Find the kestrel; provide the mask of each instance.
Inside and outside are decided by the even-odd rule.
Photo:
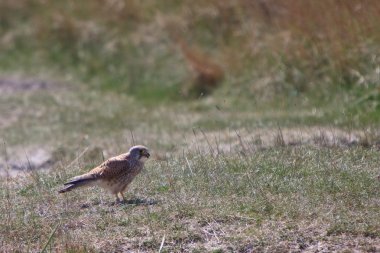
[[[149,150],[144,146],[139,145],[131,147],[128,152],[109,159],[104,162],[87,173],[75,177],[65,184],[65,188],[59,191],[59,193],[64,193],[76,188],[84,186],[99,186],[109,191],[116,196],[116,202],[120,202],[119,194],[125,200],[123,193],[135,177],[140,173],[144,166],[144,162],[150,157]]]

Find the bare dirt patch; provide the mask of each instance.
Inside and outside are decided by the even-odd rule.
[[[13,177],[18,176],[32,170],[43,169],[49,169],[54,164],[55,160],[52,153],[47,149],[39,147],[28,147],[30,148],[13,149],[7,150],[3,157],[0,158],[0,176],[9,176]]]

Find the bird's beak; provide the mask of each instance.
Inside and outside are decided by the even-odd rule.
[[[148,158],[150,157],[150,153],[149,152],[145,152],[144,155],[145,156]]]

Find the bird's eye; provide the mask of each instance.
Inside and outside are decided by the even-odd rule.
[[[141,154],[143,154],[143,150],[141,148],[140,153]]]

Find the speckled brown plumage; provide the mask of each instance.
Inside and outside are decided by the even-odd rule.
[[[144,166],[144,162],[150,155],[147,148],[141,145],[139,145],[131,148],[128,153],[122,154],[107,160],[87,173],[75,177],[65,184],[65,188],[59,191],[60,194],[82,186],[99,186],[107,190],[116,195],[116,200],[120,201],[119,194],[124,199],[123,193],[135,177],[140,173]]]

